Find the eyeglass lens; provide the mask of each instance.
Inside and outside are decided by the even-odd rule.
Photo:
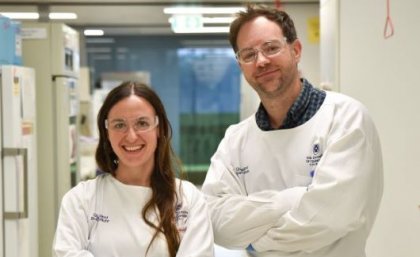
[[[285,45],[284,41],[283,41],[273,40],[275,41],[270,41],[266,42],[262,45],[260,49],[254,48],[249,48],[243,49],[237,52],[237,57],[239,61],[245,63],[249,63],[255,61],[259,52],[261,52],[264,56],[269,57],[274,55],[278,53],[282,50],[284,49],[284,45]]]
[[[111,130],[113,131],[120,132],[124,133],[127,132],[130,126],[136,131],[139,132],[145,132],[149,131],[158,125],[158,119],[156,115],[155,118],[144,117],[140,117],[132,120],[129,122],[125,119],[115,119],[109,120],[111,121],[106,120],[106,128]]]

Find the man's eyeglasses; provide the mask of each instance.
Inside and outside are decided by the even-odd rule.
[[[266,57],[272,57],[277,54],[278,54],[284,50],[287,44],[287,40],[288,39],[284,38],[281,40],[276,40],[268,41],[262,44],[260,48],[248,48],[242,49],[236,52],[236,58],[240,63],[244,64],[248,64],[253,62],[257,59],[258,53],[259,52],[260,52]]]
[[[127,133],[130,126],[135,130],[133,131],[142,133],[150,131],[155,128],[158,124],[159,123],[158,116],[153,117],[155,118],[145,117],[141,117],[127,121],[126,119],[122,118],[118,118],[110,120],[106,119],[105,122],[105,128],[112,131],[120,133]]]

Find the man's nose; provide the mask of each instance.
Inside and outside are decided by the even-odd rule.
[[[256,52],[256,58],[255,56],[256,60],[255,61],[257,66],[263,66],[267,63],[270,62],[269,58],[266,57],[263,53],[263,52],[259,50],[259,51]]]

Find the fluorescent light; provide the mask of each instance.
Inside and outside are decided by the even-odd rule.
[[[0,14],[7,17],[11,19],[35,19],[33,20],[39,19],[39,13],[35,12],[2,12]],[[65,13],[57,12],[56,12],[49,13],[49,19],[77,19],[77,15],[74,13]]]
[[[1,12],[0,14],[7,17],[11,19],[39,19],[39,13],[33,12]]]
[[[229,24],[236,18],[232,17],[201,17],[200,20],[200,22],[204,24]],[[177,16],[171,16],[168,20],[169,23],[174,23]]]
[[[59,12],[52,12],[50,13],[49,14],[49,19],[77,19],[77,14],[73,13]]]
[[[104,35],[104,31],[100,29],[88,29],[84,30],[84,35],[87,36],[102,36]]]
[[[229,26],[215,26],[213,27],[209,26],[205,27],[203,23],[212,24],[230,24],[234,18],[227,17],[211,18],[202,17],[201,15],[193,15],[189,14],[187,15],[175,15],[169,18],[169,23],[171,23],[171,28],[174,33],[225,33],[229,32]]]
[[[203,17],[202,20],[203,23],[210,24],[229,24],[236,18],[232,17]]]
[[[229,31],[229,27],[202,27],[200,28],[174,28],[172,29],[174,33],[228,33]]]
[[[232,14],[236,13],[240,11],[244,11],[246,9],[243,7],[166,7],[168,8],[164,8],[164,13],[167,14]]]

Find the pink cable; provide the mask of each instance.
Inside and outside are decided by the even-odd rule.
[[[384,38],[387,39],[394,35],[394,28],[391,17],[390,16],[390,0],[387,0],[387,14],[386,21],[384,29]]]

